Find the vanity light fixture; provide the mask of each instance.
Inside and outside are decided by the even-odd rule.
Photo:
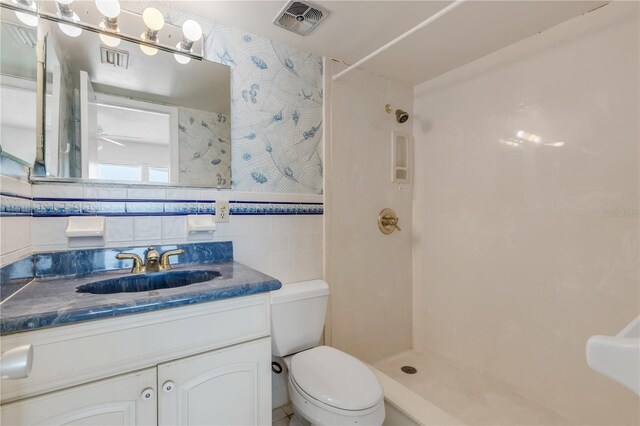
[[[80,20],[77,14],[73,10],[71,6],[72,0],[56,0],[58,11],[58,15],[63,18],[74,21],[75,22],[79,22]],[[82,31],[80,27],[64,24],[59,21],[58,26],[63,33],[71,37],[77,37],[81,35]]]
[[[163,28],[165,22],[162,13],[155,8],[149,7],[144,10],[142,15],[145,26],[145,32],[141,35],[141,39],[148,42],[157,43],[159,42],[158,32]],[[140,45],[140,49],[147,55],[151,56],[155,55],[158,51],[156,48],[144,45]]]
[[[192,20],[188,20],[184,22],[182,27],[183,31],[183,38],[181,42],[176,45],[176,49],[186,52],[191,53],[192,47],[194,43],[202,38],[203,33],[200,25],[196,21]],[[177,62],[181,64],[187,64],[191,61],[190,57],[176,53],[174,57]]]
[[[118,0],[95,0],[95,4],[99,12],[103,15],[103,19],[99,26],[103,31],[116,33],[120,32],[117,19],[119,14],[120,14],[121,8]],[[109,47],[117,47],[120,43],[120,38],[108,35],[104,33],[100,33],[99,36],[102,42]]]
[[[36,15],[18,11],[15,11],[15,14],[18,19],[19,20],[26,25],[33,27],[38,27],[38,19]],[[35,13],[37,10],[37,8],[34,0],[13,0],[13,4],[20,6],[23,8],[28,9]]]

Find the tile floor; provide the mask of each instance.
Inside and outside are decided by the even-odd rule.
[[[505,385],[487,380],[454,365],[443,358],[434,355],[420,353],[416,351],[408,351],[376,363],[374,366],[390,377],[396,380],[466,424],[473,425],[572,425],[576,423],[552,410],[528,399],[516,393]],[[406,364],[417,368],[418,372],[412,376],[403,372],[399,369]]]
[[[293,414],[293,410],[290,403],[281,407],[272,410],[272,426],[287,426],[290,418]]]

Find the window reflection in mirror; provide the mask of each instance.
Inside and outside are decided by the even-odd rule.
[[[0,104],[0,150],[2,154],[29,166],[34,164],[36,152],[36,55],[37,33],[36,28],[26,25],[19,17],[21,12],[15,12],[1,7],[0,12]],[[35,20],[35,16],[24,15],[31,18]]]
[[[152,56],[145,55],[138,45],[122,40],[116,48],[105,46],[97,33],[85,30],[73,38],[53,22],[41,20],[40,29],[46,36],[46,60],[45,145],[41,175],[47,176],[133,183],[172,184],[229,188],[230,184],[230,68],[213,62],[193,60],[186,64],[177,63],[172,53],[161,51]]]

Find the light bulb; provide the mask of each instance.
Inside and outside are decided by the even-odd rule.
[[[149,56],[154,56],[156,53],[157,55],[158,50],[157,48],[151,47],[146,45],[140,44],[140,48],[143,53]]]
[[[68,36],[73,37],[77,37],[81,35],[82,31],[82,29],[78,27],[70,25],[59,23],[58,24],[58,25],[61,31]]]
[[[184,37],[191,42],[195,42],[199,40],[202,36],[203,32],[200,26],[196,21],[192,20],[188,20],[184,22],[182,29],[183,30]]]
[[[74,1],[72,0],[56,0],[58,4],[59,3],[65,5],[69,5]]]
[[[68,36],[73,37],[77,37],[82,34],[82,29],[79,27],[74,26],[61,23],[58,23],[58,26],[62,32]],[[69,18],[73,20],[74,21],[78,23],[79,19],[78,15],[74,12],[72,16]],[[68,2],[70,3],[72,0]]]
[[[37,27],[38,25],[38,20],[37,16],[22,12],[20,12],[16,11],[15,14],[18,19],[23,23],[28,26]]]
[[[156,32],[162,29],[164,25],[164,18],[161,12],[155,8],[149,7],[143,11],[143,20],[147,28],[151,31]]]
[[[178,54],[174,54],[174,57],[177,62],[181,64],[187,64],[191,62],[191,58],[190,57]]]
[[[117,37],[115,37],[101,33],[99,36],[102,42],[106,45],[110,47],[116,47],[120,45],[121,39]]]
[[[99,12],[104,16],[111,19],[117,18],[121,11],[121,8],[118,0],[95,0],[95,4]]]
[[[192,59],[188,56],[183,55],[175,53],[174,52],[174,57],[177,62],[181,64],[188,64],[191,60]],[[177,49],[180,49],[181,43],[178,43],[176,46]]]

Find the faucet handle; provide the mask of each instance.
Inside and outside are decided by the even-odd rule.
[[[160,260],[160,269],[163,270],[170,270],[171,268],[169,257],[175,255],[184,254],[184,250],[182,249],[175,249],[173,250],[169,250],[163,253]]]
[[[126,260],[130,259],[133,260],[133,266],[130,273],[136,273],[143,272],[144,268],[142,259],[138,255],[131,253],[118,253],[115,257],[120,260]]]

